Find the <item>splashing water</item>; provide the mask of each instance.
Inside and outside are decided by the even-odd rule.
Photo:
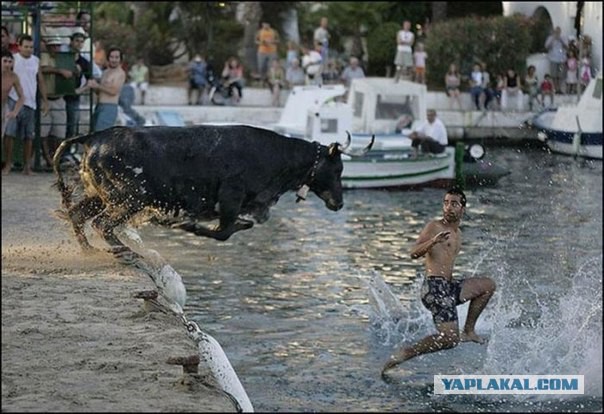
[[[403,342],[413,341],[431,333],[433,326],[431,315],[423,306],[420,300],[414,300],[419,297],[419,292],[424,278],[417,277],[410,288],[410,296],[415,299],[409,301],[401,302],[388,286],[379,272],[374,271],[369,281],[364,280],[368,290],[371,309],[368,315],[373,329],[383,345],[399,345]]]
[[[534,298],[534,302],[518,300],[518,294],[505,294],[523,289],[517,286],[500,288],[499,302],[495,305],[496,315],[492,321],[492,331],[482,374],[528,374],[539,375],[554,374],[585,375],[585,395],[602,396],[602,259],[598,257],[586,260],[572,277],[572,287],[556,301],[528,281],[524,282]],[[536,318],[529,308],[536,304],[540,312]]]

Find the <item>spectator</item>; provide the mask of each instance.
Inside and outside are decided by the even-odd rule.
[[[89,89],[86,85],[88,80],[92,79],[92,70],[91,63],[82,56],[81,52],[85,39],[84,31],[80,27],[80,30],[73,33],[70,38],[70,49],[74,54],[75,62],[74,93],[64,95],[66,111],[66,138],[70,138],[79,134],[80,106],[80,95]]]
[[[143,57],[139,57],[134,65],[130,68],[129,73],[132,85],[135,91],[139,90],[141,94],[141,105],[145,105],[145,96],[148,89],[149,83],[149,68],[145,65]]]
[[[271,66],[269,69],[267,77],[268,84],[271,91],[272,97],[272,106],[280,107],[280,94],[281,90],[285,85],[285,74],[283,68],[280,63],[279,59],[275,59],[271,62]]]
[[[484,102],[484,110],[487,110],[495,94],[491,86],[491,79],[490,74],[487,69],[487,64],[484,62],[481,63],[482,77],[482,83],[481,85],[485,99]]]
[[[119,96],[126,79],[126,74],[121,65],[123,59],[122,50],[116,47],[111,47],[108,51],[108,68],[104,71],[99,83],[94,79],[88,82],[89,87],[97,93],[98,100],[94,113],[94,131],[100,131],[114,126],[117,118]]]
[[[48,111],[48,103],[45,84],[40,67],[40,61],[38,57],[33,55],[34,42],[30,35],[24,34],[19,37],[19,53],[15,54],[13,71],[19,75],[20,81],[24,94],[24,102],[23,106],[15,118],[9,119],[6,126],[4,143],[5,157],[5,165],[2,171],[3,174],[8,174],[12,168],[13,140],[17,137],[24,140],[23,151],[23,173],[31,176],[31,159],[33,146],[36,104],[36,94],[39,88],[42,105],[42,115],[46,115]],[[16,103],[19,98],[14,89],[9,92],[8,111],[14,111]]]
[[[547,56],[550,63],[550,73],[553,81],[554,87],[556,91],[561,91],[561,83],[565,76],[566,50],[568,46],[566,42],[562,37],[560,27],[556,27],[554,30],[546,40],[545,47],[547,50]]]
[[[413,53],[412,48],[414,41],[414,35],[411,31],[411,21],[405,20],[402,26],[402,30],[397,32],[396,39],[397,48],[394,63],[396,67],[395,82],[398,82],[401,76],[409,76],[411,69],[413,66]]]
[[[529,110],[533,111],[535,101],[542,106],[539,80],[536,74],[536,68],[534,65],[530,65],[527,70],[527,73],[524,80],[525,90],[528,95],[529,103]]]
[[[506,72],[497,74],[496,79],[495,98],[500,109],[501,107],[501,99],[503,91],[505,87],[505,73]]]
[[[426,83],[426,60],[428,56],[424,49],[424,44],[420,42],[417,42],[416,49],[413,55],[414,59],[415,71],[415,80],[417,83],[424,84]]]
[[[427,114],[427,121],[423,123],[408,136],[412,141],[412,146],[414,149],[414,156],[417,157],[419,147],[423,154],[438,154],[444,152],[446,147],[448,144],[448,138],[446,128],[440,119],[437,118],[435,109],[428,109]]]
[[[234,98],[234,103],[239,103],[242,97],[242,93],[244,78],[243,67],[236,57],[230,57],[225,63],[222,73],[222,77],[224,81],[224,85],[228,88],[228,95]]]
[[[340,73],[337,67],[336,68],[336,63],[335,59],[329,59],[326,66],[323,70],[322,74],[322,78],[323,84],[335,84],[340,82]]]
[[[320,50],[321,46],[315,43],[315,48],[311,49],[307,47],[303,47],[302,67],[306,75],[306,83],[309,85],[313,84],[316,85],[322,85],[322,59],[320,54]]]
[[[543,104],[545,107],[545,97],[548,96],[550,97],[550,106],[554,106],[554,97],[556,92],[554,84],[550,75],[546,74],[543,81],[540,86],[542,97]]]
[[[480,110],[480,99],[482,95],[483,91],[483,75],[481,66],[477,63],[475,63],[469,79],[470,87],[470,92],[471,96],[476,108],[476,110]]]
[[[315,29],[313,39],[315,44],[317,43],[321,45],[320,53],[322,58],[322,62],[327,63],[329,54],[329,43],[330,35],[327,29],[328,23],[328,17],[322,17],[320,21],[320,25]],[[326,70],[326,66],[322,69]]]
[[[17,44],[16,43],[12,41],[12,37],[6,26],[2,25],[2,49],[6,49],[13,53],[13,54],[18,53],[19,48]]]
[[[457,69],[457,66],[453,63],[449,65],[449,69],[445,75],[444,82],[445,80],[445,87],[446,93],[449,98],[449,106],[451,110],[453,107],[453,102],[455,101],[459,110],[463,109],[462,108],[460,100],[460,91],[461,77]]]
[[[579,64],[576,52],[571,49],[568,53],[566,64],[566,94],[577,94],[578,74]]]
[[[504,87],[502,92],[501,103],[502,110],[507,110],[510,98],[516,98],[516,107],[518,111],[522,111],[523,107],[523,94],[521,88],[521,83],[520,79],[518,75],[514,70],[510,68],[507,72],[504,78]]]
[[[119,94],[118,104],[122,109],[124,114],[131,120],[132,124],[131,126],[144,126],[146,121],[145,118],[132,108],[135,101],[136,93],[133,80],[128,78]]]
[[[589,55],[585,55],[581,60],[580,77],[580,84],[584,90],[592,79],[591,64],[591,59]]]
[[[189,64],[187,71],[189,77],[188,86],[188,104],[191,105],[195,104],[197,105],[201,104],[203,95],[207,85],[207,64],[204,58],[200,54],[196,54],[193,59]],[[194,91],[197,91],[197,98],[193,100]]]
[[[297,44],[293,41],[291,41],[291,40],[287,42],[286,65],[286,69],[287,69],[292,66],[292,63],[294,59],[298,59],[298,64],[299,62],[299,53]]]
[[[258,46],[257,51],[257,64],[259,76],[262,80],[266,81],[267,73],[269,67],[270,61],[277,58],[277,45],[280,41],[278,33],[272,28],[268,22],[262,22],[261,26],[256,35],[255,41]]]
[[[46,41],[47,51],[42,53],[40,59],[40,65],[47,91],[47,97],[49,104],[49,113],[41,118],[41,128],[40,133],[42,145],[42,154],[48,168],[52,168],[52,161],[53,155],[59,143],[65,139],[67,119],[66,110],[66,102],[63,97],[66,92],[65,87],[75,94],[76,65],[75,60],[70,62],[68,66],[60,64],[58,59],[61,52],[62,42],[60,38],[52,38]],[[69,88],[67,85],[65,80],[69,80]]]
[[[288,67],[286,71],[286,81],[289,88],[293,88],[295,86],[300,86],[305,84],[305,75],[304,71],[300,66],[299,59],[294,59],[291,63],[291,67]]]
[[[13,70],[14,60],[13,54],[6,48],[2,48],[2,101],[1,136],[3,139],[7,120],[16,118],[20,111],[24,103],[24,94],[19,77]],[[7,112],[8,99],[9,93],[13,87],[19,99],[10,107],[12,108]]]
[[[104,66],[106,62],[106,57],[103,55],[102,65],[97,64],[97,54],[104,54],[104,50],[96,50],[98,43],[96,42],[93,43],[90,37],[91,21],[91,15],[89,11],[85,10],[81,10],[76,16],[76,21],[75,23],[76,27],[74,32],[82,30],[86,37],[80,52],[82,57],[92,64],[92,77],[96,79],[100,79],[102,75],[102,66]]]
[[[352,79],[365,78],[365,74],[362,68],[359,64],[358,58],[353,56],[349,59],[349,64],[343,71],[340,78],[349,89]]]

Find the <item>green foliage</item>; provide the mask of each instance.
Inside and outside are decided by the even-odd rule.
[[[477,62],[485,62],[493,80],[496,74],[512,68],[518,73],[525,71],[525,60],[530,52],[531,43],[530,30],[531,24],[529,19],[519,16],[505,17],[477,18],[473,17],[449,20],[432,25],[429,35],[425,41],[425,47],[428,55],[427,66],[427,78],[430,88],[444,89],[444,76],[451,63],[456,63],[462,75],[466,77],[470,74],[473,64]],[[463,86],[468,87],[467,82]]]
[[[367,45],[369,52],[369,70],[367,75],[374,76],[386,76],[386,66],[393,66],[393,62],[395,57],[396,47],[396,35],[402,26],[399,23],[389,22],[384,24],[369,33],[367,39]]]

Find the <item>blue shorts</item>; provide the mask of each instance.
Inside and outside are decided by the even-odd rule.
[[[443,277],[439,276],[431,276],[424,279],[421,292],[421,300],[425,307],[432,313],[435,324],[458,321],[456,306],[463,303],[460,297],[463,280],[453,279],[449,281]]]
[[[24,140],[33,140],[35,135],[35,110],[30,107],[23,105],[16,118],[12,118],[6,123],[5,136],[16,138],[20,138]],[[16,105],[16,101],[8,97],[7,108],[7,112],[12,111]]]
[[[117,119],[118,111],[118,104],[98,103],[95,108],[94,117],[94,131],[100,131],[114,126]]]

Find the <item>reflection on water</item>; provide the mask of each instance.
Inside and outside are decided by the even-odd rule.
[[[456,265],[459,275],[491,275],[499,288],[477,325],[477,332],[490,338],[489,346],[467,343],[451,350],[418,357],[393,370],[391,383],[381,381],[378,371],[395,347],[434,332],[429,312],[422,307],[418,297],[420,262],[409,259],[410,247],[427,221],[439,216],[443,190],[401,191],[346,191],[344,209],[336,213],[327,210],[315,196],[297,205],[294,194],[286,194],[272,210],[271,219],[222,243],[172,230],[148,227],[140,232],[147,246],[157,250],[182,276],[188,291],[187,314],[222,344],[257,411],[559,411],[593,411],[602,409],[602,290],[602,163],[549,154],[538,149],[491,149],[494,161],[513,170],[496,188],[468,190],[467,216],[462,224],[464,244]],[[559,399],[480,396],[432,396],[433,374],[585,374],[587,396]],[[464,321],[468,305],[460,307],[460,319]]]

